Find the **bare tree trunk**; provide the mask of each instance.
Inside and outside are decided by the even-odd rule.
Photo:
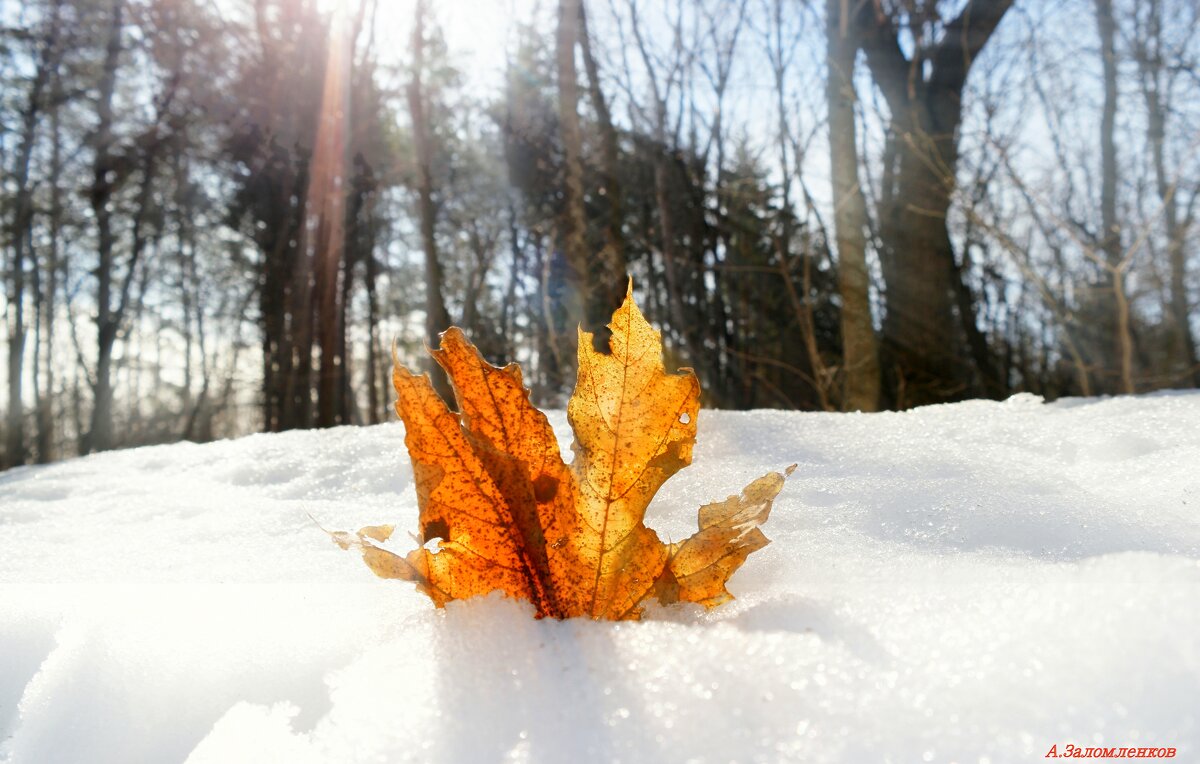
[[[1164,67],[1162,52],[1162,9],[1160,0],[1149,0],[1146,38],[1140,41],[1138,60],[1143,95],[1147,105],[1147,128],[1157,193],[1162,204],[1169,272],[1169,311],[1171,323],[1171,359],[1182,371],[1180,379],[1200,388],[1200,364],[1190,323],[1191,312],[1187,291],[1187,263],[1185,244],[1191,218],[1190,209],[1180,221],[1180,206],[1177,183],[1169,177],[1165,151],[1167,116],[1171,107],[1169,86],[1165,88],[1163,83]]]
[[[981,345],[975,321],[973,294],[961,292],[947,220],[958,160],[958,131],[962,118],[962,96],[969,70],[1013,0],[969,0],[956,17],[948,21],[941,41],[930,50],[917,49],[910,60],[898,40],[895,19],[880,12],[875,3],[854,3],[853,23],[871,71],[889,106],[894,164],[884,168],[887,181],[880,204],[880,236],[885,247],[881,255],[887,290],[884,330],[906,397],[914,405],[959,399],[973,392],[970,370],[959,358],[964,347],[972,351],[972,359],[984,380],[996,378],[985,341]]]
[[[574,326],[582,319],[587,329],[598,329],[607,323],[609,315],[603,315],[603,305],[594,297],[588,262],[587,225],[584,203],[582,153],[582,137],[577,110],[579,97],[576,67],[576,45],[579,34],[580,0],[559,0],[556,56],[557,70],[559,125],[563,150],[563,211],[560,217],[558,238],[565,258],[564,288],[557,296],[561,301],[554,312],[556,321],[552,327],[558,346],[568,351],[575,346]]]
[[[869,273],[866,260],[866,238],[867,222],[865,200],[859,181],[854,105],[856,98],[852,75],[858,46],[850,40],[846,7],[851,0],[826,0],[828,63],[827,90],[835,228],[837,245],[839,292],[842,299],[841,313],[844,383],[843,410],[877,411],[880,403],[881,377],[869,295]]]
[[[472,266],[467,276],[463,291],[462,327],[472,336],[483,338],[486,333],[494,335],[494,331],[488,332],[483,322],[484,317],[479,310],[486,284],[487,276],[495,259],[497,237],[481,231],[479,221],[472,220],[465,223],[465,232],[467,239],[467,246],[473,258]],[[485,350],[481,344],[481,351]]]
[[[118,181],[117,157],[113,153],[113,104],[120,53],[124,5],[123,0],[113,0],[110,26],[97,103],[97,126],[91,140],[94,153],[91,204],[97,227],[98,266],[97,271],[97,319],[98,351],[92,416],[89,430],[83,441],[81,450],[85,453],[110,449],[112,441],[112,386],[111,373],[112,349],[119,323],[113,314],[112,297],[115,236],[112,229],[112,211],[110,203]]]
[[[29,169],[41,100],[42,78],[38,75],[31,89],[22,122],[21,145],[18,152],[15,180],[16,189],[13,220],[10,228],[12,245],[8,301],[8,399],[5,452],[3,467],[25,464],[26,459],[24,428],[24,406],[22,394],[24,352],[27,332],[24,313],[25,305],[25,250],[29,240],[33,214],[29,182]]]
[[[360,424],[355,419],[358,413],[352,385],[353,359],[348,347],[348,307],[352,300],[355,283],[354,272],[356,263],[350,251],[345,249],[342,260],[340,294],[336,308],[337,329],[335,335],[335,350],[336,356],[334,382],[333,382],[335,421],[339,424]]]
[[[1101,45],[1104,93],[1100,130],[1101,176],[1100,206],[1101,218],[1100,247],[1109,288],[1112,292],[1110,313],[1116,317],[1111,344],[1103,357],[1114,357],[1120,381],[1118,390],[1128,394],[1134,392],[1132,381],[1132,352],[1127,350],[1132,345],[1128,315],[1127,297],[1124,293],[1124,277],[1118,270],[1121,266],[1122,254],[1122,237],[1116,210],[1116,200],[1118,177],[1115,131],[1116,112],[1118,107],[1117,66],[1115,51],[1115,23],[1112,0],[1095,0],[1096,15]]]
[[[379,299],[377,291],[379,264],[375,252],[378,228],[375,216],[375,195],[379,186],[371,164],[360,154],[355,155],[354,164],[353,202],[350,216],[351,228],[347,249],[354,252],[353,261],[363,261],[363,279],[367,300],[367,336],[368,342],[365,373],[367,386],[367,424],[377,424],[381,422],[382,407],[379,368]],[[343,311],[350,301],[348,294],[344,300]]]
[[[1130,308],[1125,289],[1125,269],[1119,265],[1112,272],[1114,297],[1116,301],[1117,333],[1117,347],[1122,393],[1131,394],[1136,392],[1133,376],[1133,360],[1134,352]]]
[[[592,48],[584,0],[564,0],[578,2],[579,18],[579,41],[588,78],[590,99],[596,114],[600,138],[600,164],[601,186],[599,191],[608,203],[608,217],[605,229],[603,250],[593,260],[593,304],[589,309],[589,321],[593,326],[607,322],[609,316],[621,303],[625,295],[628,264],[623,230],[624,210],[618,172],[619,154],[618,135],[613,123],[608,104],[600,85],[599,70]]]
[[[501,308],[500,327],[505,343],[505,357],[511,357],[515,352],[516,332],[514,328],[514,318],[518,284],[521,279],[525,258],[520,236],[517,212],[510,198],[507,208],[511,263],[505,297]],[[529,241],[527,233],[525,241]]]
[[[198,311],[199,291],[193,292],[192,269],[195,253],[188,253],[188,244],[191,239],[191,222],[194,214],[187,161],[182,151],[176,150],[171,158],[174,188],[174,212],[176,231],[176,257],[178,270],[180,306],[182,314],[181,327],[184,342],[183,361],[183,383],[180,399],[181,412],[192,410],[194,338],[193,331],[193,315]],[[189,437],[186,430],[184,438]]]
[[[668,311],[675,330],[684,336],[686,345],[691,345],[687,340],[692,335],[684,314],[684,300],[677,271],[677,253],[675,223],[668,190],[668,176],[669,170],[667,153],[668,149],[665,143],[658,143],[655,147],[654,168],[655,199],[658,215],[660,245],[667,291]],[[690,363],[699,363],[700,359],[689,346]],[[660,129],[659,134],[665,138],[665,131]]]
[[[379,310],[377,290],[378,263],[374,250],[365,252],[365,285],[367,296],[368,347],[367,352],[367,387],[368,415],[367,419],[369,424],[378,424],[382,421],[381,416],[382,404],[377,370],[379,362],[378,345],[380,341],[378,328],[379,320]]]
[[[10,229],[12,251],[10,267],[10,280],[8,296],[8,399],[5,448],[5,458],[0,467],[26,463],[27,456],[24,421],[24,406],[22,389],[27,328],[25,317],[25,278],[27,250],[30,244],[34,210],[29,176],[37,129],[41,116],[45,90],[57,68],[60,2],[56,1],[45,24],[45,35],[39,47],[38,58],[24,109],[21,115],[21,126],[13,176],[14,193],[13,216]],[[39,348],[35,346],[35,368]],[[40,325],[40,310],[35,322]]]
[[[91,450],[102,451],[114,447],[112,362],[115,344],[131,303],[136,306],[133,327],[140,327],[150,275],[141,260],[148,248],[156,249],[162,233],[161,224],[154,221],[156,213],[154,189],[164,142],[160,132],[178,83],[177,71],[157,100],[155,122],[134,143],[131,150],[138,161],[140,180],[130,230],[129,256],[113,302],[113,287],[116,281],[113,247],[116,240],[111,228],[111,210],[105,210],[104,223],[107,256],[97,276],[102,295],[98,301],[97,336],[97,371],[89,443]],[[97,143],[108,147],[103,151],[98,150],[93,186],[103,190],[93,196],[93,209],[99,222],[101,216],[94,206],[98,197],[108,207],[125,171],[114,169],[120,160],[111,154],[111,132],[107,139]],[[115,86],[116,67],[120,49],[120,14],[116,15],[106,66],[112,64],[112,81]],[[141,400],[136,388],[130,406],[135,416],[140,416]],[[140,367],[129,372],[136,385],[140,380]],[[107,100],[107,108],[111,111],[111,92]],[[133,290],[136,279],[138,288],[135,298]],[[111,114],[104,119],[111,125]],[[132,358],[139,358],[141,353],[133,353]]]
[[[313,415],[312,396],[312,376],[315,312],[313,308],[315,296],[313,257],[305,243],[288,252],[294,257],[289,275],[290,285],[285,303],[287,320],[284,351],[288,358],[284,383],[283,405],[281,413],[282,429],[308,429],[312,424]],[[305,213],[302,206],[296,213],[300,222],[300,240],[304,242],[312,235],[305,224]]]
[[[184,184],[184,192],[180,195],[179,233],[181,237],[180,254],[184,261],[180,277],[188,282],[182,292],[195,295],[192,301],[195,327],[194,341],[198,351],[201,380],[199,392],[193,397],[190,382],[187,391],[188,409],[190,413],[182,433],[182,439],[204,442],[212,439],[212,407],[209,400],[211,370],[206,343],[204,295],[197,262],[198,258],[194,228],[190,223],[193,198],[187,164],[182,164],[180,182]],[[189,322],[187,333],[188,354],[192,353],[193,332]],[[222,296],[222,307],[228,300],[229,296]],[[217,315],[223,315],[223,307],[218,309]],[[240,316],[243,311],[239,311],[236,315]]]
[[[316,229],[310,252],[315,264],[316,319],[320,352],[320,368],[317,386],[317,427],[330,427],[346,422],[345,377],[346,373],[344,305],[351,274],[343,265],[346,259],[345,245],[346,189],[348,183],[345,158],[350,106],[346,84],[349,80],[350,57],[347,48],[346,31],[336,20],[331,28],[314,154],[311,168],[307,215],[316,219]]]
[[[1121,258],[1121,237],[1116,215],[1117,164],[1115,136],[1115,122],[1117,106],[1117,69],[1115,55],[1115,24],[1111,0],[1094,0],[1100,37],[1103,69],[1104,98],[1100,130],[1101,172],[1101,196],[1100,201],[1101,223],[1101,243],[1109,266],[1114,268]]]
[[[669,190],[671,149],[667,137],[667,112],[673,78],[679,74],[680,65],[677,60],[666,75],[667,83],[660,87],[653,58],[650,53],[636,4],[629,0],[630,22],[640,56],[649,76],[654,112],[653,129],[654,133],[653,158],[655,208],[658,214],[658,231],[666,288],[667,311],[673,330],[681,335],[689,364],[698,365],[702,359],[695,338],[694,328],[686,318],[685,303],[678,265],[677,228]]]
[[[425,96],[422,85],[425,46],[424,29],[427,11],[426,0],[417,0],[415,22],[412,38],[413,76],[408,88],[408,100],[412,122],[418,174],[418,212],[421,237],[425,255],[426,305],[426,339],[432,348],[439,344],[438,335],[450,326],[450,318],[444,301],[442,269],[438,257],[435,229],[436,210],[433,199],[432,152],[425,110]],[[449,405],[454,406],[453,394],[444,372],[433,361],[426,361],[435,389]]]
[[[296,293],[307,290],[308,279],[305,259],[300,244],[304,237],[302,200],[291,201],[301,195],[307,181],[307,161],[295,161],[290,153],[272,142],[266,148],[268,164],[281,168],[271,210],[271,222],[260,242],[262,253],[262,278],[258,291],[262,331],[263,387],[263,429],[269,432],[279,432],[300,426],[301,416],[294,398],[295,371],[299,363],[295,332],[289,324],[289,315],[300,299]],[[303,405],[308,407],[308,394],[306,389]]]
[[[34,411],[39,417],[46,402],[44,398],[41,377],[41,356],[44,343],[43,334],[45,329],[44,312],[44,294],[41,279],[41,267],[35,256],[31,276],[31,289],[33,297],[34,331],[34,338],[31,369],[31,387]],[[38,463],[44,463],[39,454],[37,459]]]
[[[51,118],[51,157],[50,178],[49,243],[46,271],[45,298],[43,302],[44,319],[43,388],[37,412],[38,429],[37,434],[37,457],[40,464],[48,463],[54,459],[55,441],[54,437],[55,423],[53,415],[55,387],[54,343],[56,319],[56,307],[60,261],[60,240],[63,216],[62,171],[63,167],[60,107],[62,99],[62,80],[56,73],[53,90]]]

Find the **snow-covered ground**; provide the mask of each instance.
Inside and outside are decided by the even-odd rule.
[[[737,600],[708,614],[693,606],[653,610],[643,623],[535,622],[529,606],[492,596],[437,610],[408,584],[376,579],[355,555],[338,550],[315,524],[347,529],[382,521],[415,528],[415,498],[401,424],[139,449],[0,474],[0,761],[18,762],[697,761],[1005,762],[1042,760],[1051,746],[1174,746],[1181,762],[1200,757],[1200,393],[1043,404],[1030,396],[875,415],[702,412],[695,464],[667,483],[651,508],[648,523],[672,539],[691,533],[698,504],[724,497],[769,470],[799,463],[764,530],[775,542],[752,557],[731,581]],[[552,419],[565,444],[570,435],[561,413]]]

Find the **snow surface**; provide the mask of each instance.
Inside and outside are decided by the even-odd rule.
[[[690,533],[698,505],[730,494],[763,472],[799,462],[765,529],[775,542],[752,557],[731,582],[738,600],[709,613],[691,605],[656,610],[643,623],[535,622],[529,606],[493,596],[437,609],[405,582],[376,580],[356,556],[337,549],[312,521],[343,530],[388,520],[415,529],[415,498],[401,424],[251,437],[203,445],[182,444],[106,454],[0,474],[0,761],[23,762],[698,761],[1002,762],[1041,760],[1052,745],[1176,746],[1180,761],[1200,761],[1200,393],[1044,403],[1030,396],[871,415],[702,411],[694,464],[662,488],[648,523],[672,539]],[[570,436],[561,412],[552,418],[560,436]]]

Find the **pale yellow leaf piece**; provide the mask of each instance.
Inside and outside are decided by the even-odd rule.
[[[699,603],[711,608],[732,598],[725,585],[730,576],[741,566],[749,554],[767,545],[769,540],[758,527],[768,519],[774,499],[783,487],[786,475],[790,475],[797,465],[792,465],[783,474],[772,472],[750,483],[739,496],[730,496],[724,501],[700,507],[698,521],[700,530],[685,541],[672,545],[670,561],[659,583],[658,596],[665,605],[681,601]]]

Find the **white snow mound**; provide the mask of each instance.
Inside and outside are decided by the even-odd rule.
[[[1200,393],[1045,403],[1031,396],[872,415],[702,411],[694,465],[667,483],[651,507],[647,523],[672,540],[691,533],[699,504],[723,498],[767,471],[798,463],[764,529],[772,539],[731,580],[736,601],[710,612],[691,606],[653,609],[642,623],[535,621],[530,606],[493,596],[436,609],[408,583],[376,579],[355,555],[337,549],[308,516],[339,530],[383,522],[415,530],[416,502],[401,424],[265,435],[203,445],[182,444],[112,453],[0,474],[0,762],[327,762],[394,761],[1001,762],[1041,760],[1053,745],[1175,747],[1181,762],[1200,758]],[[570,432],[560,411],[551,417],[566,447]]]

